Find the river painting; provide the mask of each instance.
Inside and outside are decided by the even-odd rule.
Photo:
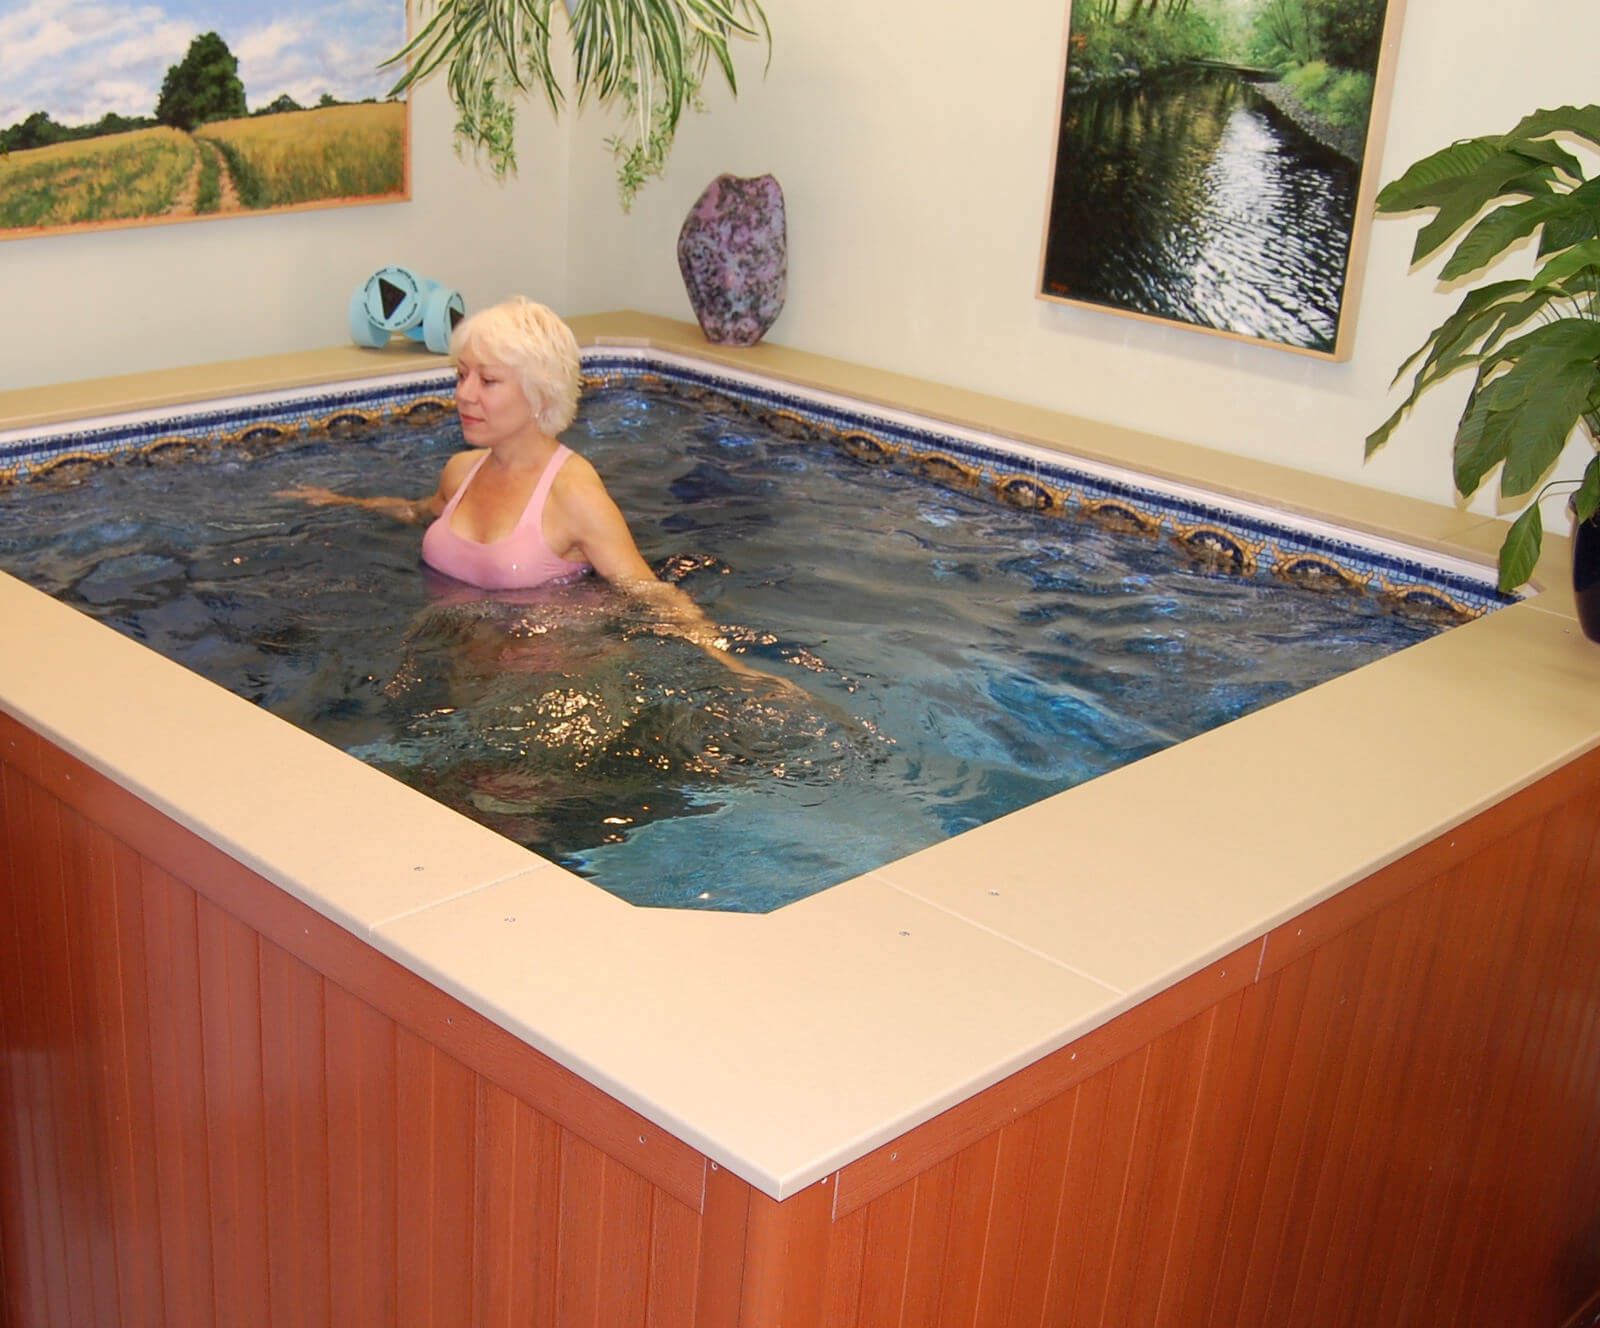
[[[1141,68],[1137,40],[1150,34],[1127,18],[1113,29],[1124,44],[1099,69],[1073,70],[1073,57],[1097,54],[1075,12],[1068,57],[1040,291],[1048,298],[1156,318],[1331,357],[1344,352],[1341,319],[1364,197],[1362,169],[1386,9],[1374,0],[1193,0],[1195,18],[1186,31],[1192,54],[1174,60],[1171,33],[1158,67]],[[1296,12],[1306,21],[1277,44],[1261,33],[1261,19]],[[1342,18],[1344,45],[1317,46],[1317,11]],[[1116,0],[1079,0],[1079,8],[1103,23],[1116,20]],[[1370,56],[1366,70],[1331,65],[1334,53],[1352,64]],[[1370,20],[1357,42],[1350,31],[1362,16]],[[1143,0],[1125,0],[1136,15]]]

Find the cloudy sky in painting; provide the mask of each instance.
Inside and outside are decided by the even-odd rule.
[[[326,91],[342,101],[383,95],[394,80],[393,71],[376,72],[376,65],[405,41],[405,0],[153,0],[149,3],[114,3],[109,0],[0,0],[0,127],[10,126],[40,108],[64,125],[94,122],[106,113],[151,115],[167,68],[181,60],[191,41],[205,31],[217,31],[237,58],[249,108],[258,109],[284,93],[309,106]]]

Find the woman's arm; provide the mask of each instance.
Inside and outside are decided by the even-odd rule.
[[[638,550],[623,515],[592,466],[576,456],[564,469],[572,472],[561,506],[572,544],[602,577],[659,612],[669,630],[692,643],[736,673],[775,682],[786,689],[797,689],[791,680],[751,667],[730,652],[726,640],[690,596],[679,587],[660,581]]]
[[[416,500],[389,496],[356,497],[318,486],[303,485],[275,492],[275,496],[302,501],[312,506],[352,506],[376,512],[407,524],[415,524],[436,518],[442,510],[442,504],[436,503],[437,494]]]
[[[430,522],[440,516],[451,495],[462,482],[476,453],[464,452],[453,455],[442,469],[434,493],[416,500],[393,496],[362,497],[343,494],[321,486],[303,485],[277,491],[275,495],[304,502],[312,506],[352,506],[376,512],[406,524]]]
[[[639,552],[622,513],[591,466],[568,464],[572,474],[569,494],[564,494],[563,515],[567,518],[573,544],[600,576],[656,609],[694,643],[708,649],[724,649],[701,608],[680,588],[660,581]]]

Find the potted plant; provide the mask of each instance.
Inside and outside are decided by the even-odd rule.
[[[600,104],[618,103],[631,125],[607,143],[617,155],[619,190],[625,208],[644,180],[662,173],[682,110],[695,105],[708,65],[714,60],[733,92],[738,92],[729,43],[733,37],[762,38],[770,48],[770,32],[759,0],[562,0],[574,58],[573,79],[579,104],[591,97]],[[446,65],[450,96],[458,111],[457,138],[484,152],[497,176],[515,171],[513,98],[538,86],[556,114],[565,99],[550,58],[552,0],[435,0],[432,16],[407,45],[384,64],[411,63],[390,92],[394,96]]]
[[[1600,449],[1600,176],[1590,180],[1563,140],[1579,142],[1588,153],[1600,147],[1600,105],[1536,111],[1505,134],[1462,140],[1423,159],[1378,193],[1379,212],[1435,210],[1417,237],[1412,263],[1420,262],[1467,227],[1439,274],[1442,282],[1471,279],[1456,309],[1401,366],[1395,381],[1414,367],[1410,393],[1390,418],[1366,439],[1367,456],[1382,445],[1420,394],[1458,370],[1471,369],[1475,375],[1454,441],[1454,483],[1460,495],[1471,496],[1498,465],[1501,496],[1528,504],[1507,532],[1499,557],[1499,587],[1507,592],[1528,581],[1538,560],[1543,532],[1538,499],[1549,485],[1530,498],[1579,429]],[[1579,552],[1600,560],[1600,460],[1597,454],[1574,483]],[[1533,274],[1490,281],[1485,271],[1534,236]],[[1580,592],[1592,588],[1595,599],[1584,629],[1600,640],[1600,567],[1587,574],[1579,567]]]

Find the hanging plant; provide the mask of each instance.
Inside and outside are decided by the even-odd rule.
[[[619,192],[625,209],[646,179],[662,174],[684,108],[701,109],[697,94],[713,60],[736,96],[737,84],[729,45],[732,38],[760,38],[770,50],[770,30],[759,0],[563,0],[566,22],[573,49],[576,101],[619,106],[629,126],[607,142],[617,159]],[[537,88],[557,115],[565,98],[550,61],[552,0],[434,0],[430,20],[385,66],[410,62],[390,93],[395,96],[445,66],[449,94],[458,111],[457,140],[482,152],[498,177],[515,173],[515,99]]]

